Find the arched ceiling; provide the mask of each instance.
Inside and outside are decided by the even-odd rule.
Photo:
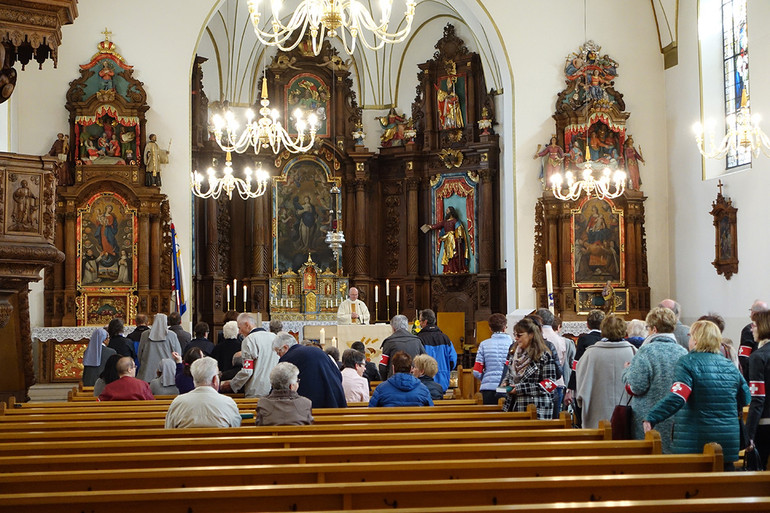
[[[399,105],[402,110],[408,107],[413,98],[417,64],[431,58],[434,52],[433,45],[442,35],[444,25],[452,23],[469,48],[481,55],[488,87],[498,91],[502,90],[504,69],[499,64],[505,61],[493,55],[491,39],[497,35],[489,32],[490,28],[475,19],[465,4],[466,0],[422,0],[418,2],[411,33],[405,42],[395,45],[387,45],[379,51],[372,51],[359,44],[351,57],[345,53],[340,41],[332,41],[344,59],[351,59],[359,105],[366,109],[383,109]],[[263,46],[255,36],[244,0],[225,0],[210,19],[196,53],[209,59],[203,66],[205,91],[211,101],[229,100],[232,105],[251,105],[257,102],[258,82],[263,67],[275,53],[275,49]],[[403,9],[402,0],[395,0],[391,27]],[[370,4],[370,9],[376,2],[366,0]]]

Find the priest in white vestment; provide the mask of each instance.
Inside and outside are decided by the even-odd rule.
[[[369,324],[370,314],[367,307],[364,302],[358,300],[358,289],[352,286],[349,290],[349,298],[344,301],[339,305],[337,314],[338,324]]]

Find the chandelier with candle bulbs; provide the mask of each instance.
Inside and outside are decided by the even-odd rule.
[[[551,176],[551,188],[553,193],[559,200],[572,201],[576,200],[584,193],[588,196],[595,196],[599,199],[615,199],[624,193],[626,185],[626,173],[620,169],[613,171],[608,167],[604,167],[599,178],[594,178],[594,163],[590,159],[577,165],[582,170],[581,175],[582,179],[576,180],[573,171],[567,170],[564,177],[558,171]],[[585,155],[590,155],[587,150]]]
[[[226,155],[226,161],[223,176],[219,177],[213,167],[209,167],[207,171],[208,187],[207,191],[202,190],[205,177],[197,171],[191,172],[191,186],[193,194],[198,197],[205,199],[209,198],[218,199],[223,192],[227,195],[228,199],[232,199],[233,191],[237,190],[240,197],[245,200],[258,197],[265,194],[269,180],[269,174],[263,170],[260,164],[257,170],[253,171],[247,166],[244,170],[245,179],[234,176],[230,150]],[[256,189],[251,188],[256,185]]]
[[[228,109],[224,116],[217,114],[212,118],[213,126],[213,133],[218,144],[224,151],[242,153],[251,147],[257,155],[263,149],[269,148],[273,153],[279,153],[282,145],[288,151],[294,153],[306,152],[313,146],[319,122],[316,114],[311,114],[306,122],[300,108],[294,111],[294,123],[297,130],[297,138],[292,138],[278,120],[279,114],[277,110],[269,108],[269,101],[267,93],[267,80],[263,77],[259,113],[261,118],[254,120],[254,112],[250,109],[246,112],[247,123],[244,130],[239,136],[237,133],[239,126],[232,111]],[[308,130],[310,135],[305,135]]]
[[[699,122],[693,127],[699,151],[704,157],[712,159],[722,158],[729,153],[737,153],[740,148],[751,153],[755,159],[762,153],[766,156],[770,156],[770,140],[759,126],[760,117],[756,115],[752,116],[747,105],[747,97],[744,92],[741,101],[741,106],[736,114],[729,114],[726,119],[726,133],[718,145],[716,144],[713,129],[709,130],[709,150],[707,151],[704,144],[705,130]]]
[[[334,38],[339,36],[348,54],[352,54],[355,50],[358,38],[369,50],[378,50],[386,44],[402,43],[410,33],[417,0],[405,0],[405,11],[402,28],[392,33],[388,31],[391,16],[392,0],[379,0],[380,8],[380,18],[377,22],[362,1],[356,0],[301,0],[286,24],[280,13],[282,0],[270,0],[271,12],[266,24],[267,31],[260,30],[259,24],[262,15],[260,11],[260,0],[249,0],[247,4],[256,35],[262,44],[278,47],[281,51],[291,51],[309,34],[314,54],[319,55],[324,37]]]

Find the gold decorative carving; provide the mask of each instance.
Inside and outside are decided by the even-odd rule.
[[[54,344],[54,380],[64,380],[81,379],[83,368],[82,360],[87,344]]]
[[[462,164],[464,157],[462,151],[458,150],[447,149],[443,149],[438,155],[444,165],[448,169],[455,167],[459,168]]]

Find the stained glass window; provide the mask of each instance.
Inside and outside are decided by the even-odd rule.
[[[749,75],[747,21],[746,10],[748,0],[722,0],[722,24],[723,44],[725,112],[727,129],[737,127],[737,113],[742,107],[749,110]],[[736,151],[731,151],[727,154],[726,168],[733,168],[751,163],[751,150],[738,145]]]

